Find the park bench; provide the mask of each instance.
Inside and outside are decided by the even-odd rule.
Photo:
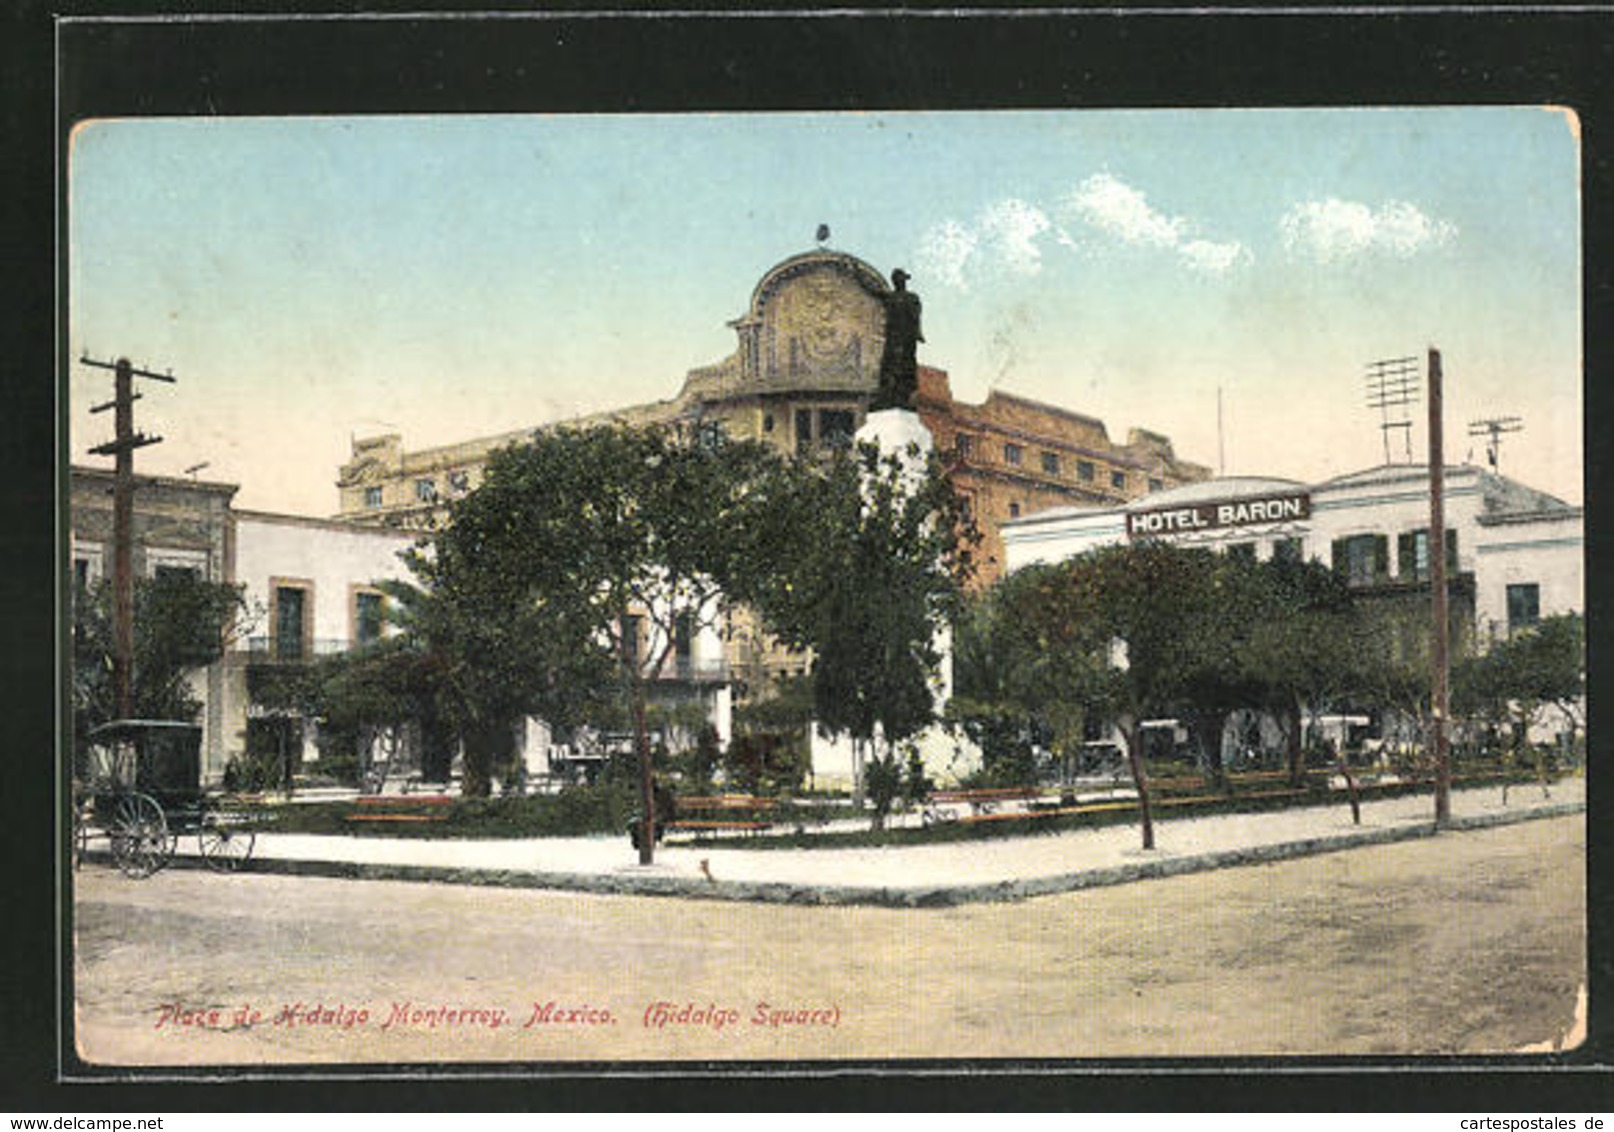
[[[932,791],[926,798],[922,814],[923,824],[961,820],[977,820],[998,815],[1005,807],[1010,807],[1006,816],[1024,817],[1043,797],[1043,791],[1036,787],[1004,787]]]
[[[718,795],[714,796],[671,796],[670,814],[663,814],[657,824],[657,839],[671,832],[687,832],[696,835],[715,833],[759,834],[772,828],[777,815],[778,800],[771,798],[742,795]],[[631,841],[637,848],[641,819],[636,813],[629,823],[628,832]]]
[[[771,828],[777,808],[776,799],[743,795],[674,797],[673,817],[664,824],[667,830],[761,832]]]
[[[355,800],[356,809],[346,816],[346,821],[360,823],[386,823],[401,824],[439,822],[447,819],[446,807],[455,800],[447,794],[428,795],[377,795],[361,796]]]

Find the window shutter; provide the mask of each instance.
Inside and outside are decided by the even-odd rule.
[[[1384,535],[1374,535],[1373,540],[1373,569],[1375,579],[1382,579],[1388,576],[1388,537]]]

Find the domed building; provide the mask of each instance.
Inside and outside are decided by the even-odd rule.
[[[729,323],[736,333],[735,351],[721,361],[689,371],[678,394],[670,400],[609,410],[566,422],[577,425],[612,422],[722,429],[729,437],[755,439],[797,453],[850,444],[876,390],[884,332],[884,296],[893,289],[885,276],[863,260],[841,251],[819,249],[791,257],[769,269],[755,285],[744,313]],[[915,408],[950,464],[952,481],[984,535],[979,582],[985,585],[1003,572],[998,524],[1051,506],[1114,505],[1209,476],[1209,469],[1177,459],[1168,437],[1135,427],[1121,445],[1111,441],[1103,422],[1077,412],[995,390],[980,405],[954,401],[946,371],[921,364]],[[341,520],[406,528],[424,528],[451,499],[475,487],[490,451],[531,437],[533,427],[445,446],[407,451],[397,434],[355,440],[338,479]]]
[[[754,439],[800,455],[851,444],[877,391],[890,281],[868,263],[844,252],[821,248],[788,258],[766,271],[753,289],[743,314],[729,322],[736,335],[734,351],[720,361],[688,371],[678,394],[669,400],[613,409],[563,422],[574,427],[610,423],[720,431],[734,439]],[[1144,495],[1204,479],[1210,470],[1177,459],[1166,436],[1134,428],[1123,444],[1112,443],[1101,420],[997,390],[978,405],[954,401],[946,371],[920,364],[914,404],[984,540],[977,557],[976,584],[987,585],[1004,571],[1000,524],[1053,506],[1118,506]],[[449,502],[479,485],[490,452],[531,438],[536,426],[444,446],[409,451],[396,433],[357,440],[339,475],[340,519],[347,523],[422,530],[444,516]],[[768,697],[781,678],[806,673],[808,657],[776,647],[746,609],[734,609],[720,633],[704,632],[685,642],[657,688],[658,700],[703,704],[722,741],[727,743],[731,705]],[[843,777],[843,752],[821,752],[815,740],[811,765],[820,786]]]

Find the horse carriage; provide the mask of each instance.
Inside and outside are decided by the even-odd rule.
[[[133,878],[146,878],[171,863],[182,837],[196,836],[201,858],[216,871],[236,871],[250,858],[256,838],[250,827],[251,816],[201,787],[201,727],[183,722],[147,720],[116,720],[90,731],[74,774],[73,847],[75,868],[86,857],[91,841],[102,837],[109,843],[111,860],[122,873]]]

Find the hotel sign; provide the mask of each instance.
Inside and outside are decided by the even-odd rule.
[[[1144,538],[1292,520],[1304,520],[1310,517],[1310,493],[1301,492],[1229,501],[1201,503],[1182,507],[1154,509],[1132,512],[1127,515],[1127,534],[1133,538]]]

